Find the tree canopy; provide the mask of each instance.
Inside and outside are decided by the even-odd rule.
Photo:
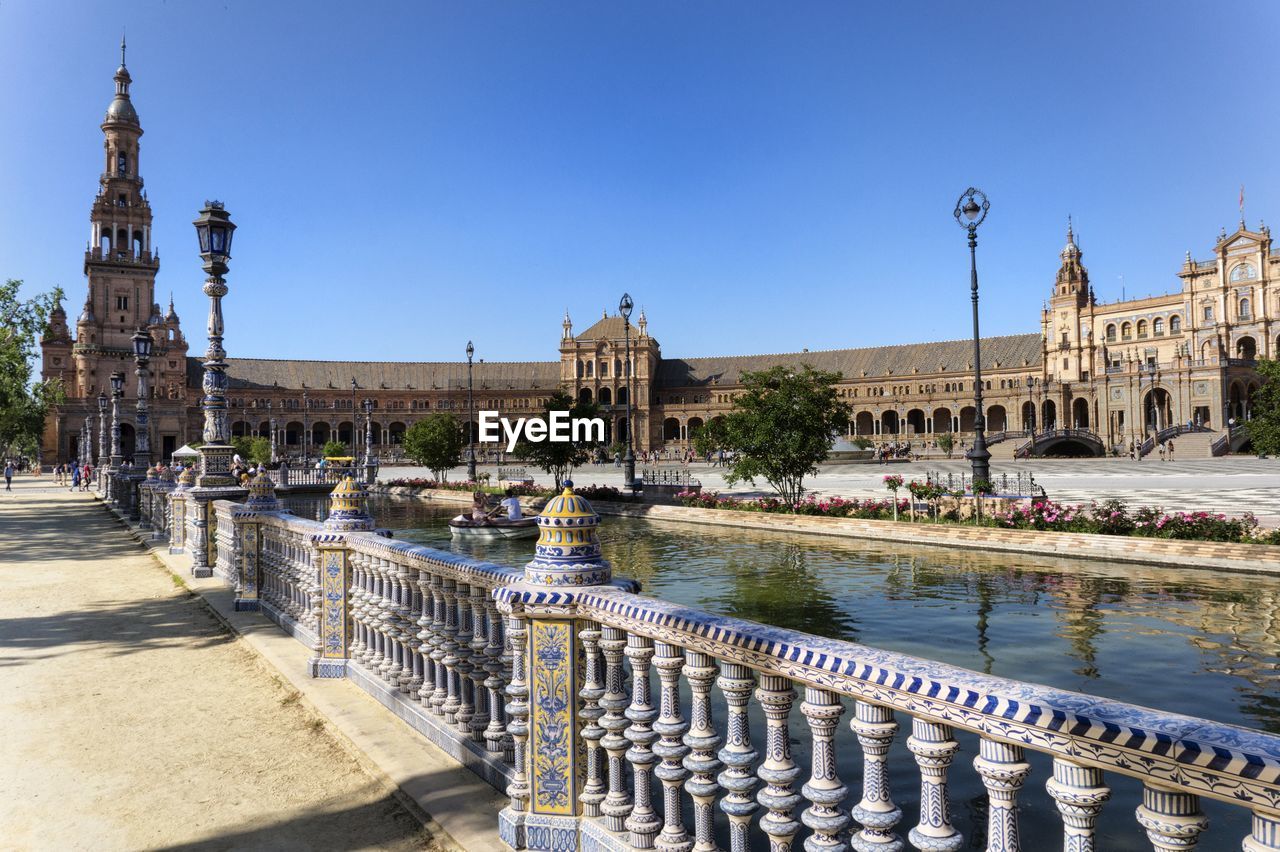
[[[848,428],[850,406],[838,398],[835,385],[842,377],[840,373],[815,370],[806,363],[799,371],[780,365],[763,371],[742,373],[740,380],[744,390],[735,400],[731,412],[708,423],[694,438],[696,448],[701,455],[723,449],[732,455],[724,478],[730,484],[762,478],[786,501],[793,504],[803,496],[803,477],[817,472],[817,465],[828,457],[834,436]]]
[[[231,443],[236,453],[245,461],[256,464],[265,464],[269,462],[271,445],[269,438],[258,436],[241,436],[232,438]]]
[[[1268,455],[1280,455],[1280,361],[1269,359],[1259,359],[1255,368],[1264,381],[1254,400],[1252,419],[1247,423],[1255,452]]]
[[[64,401],[63,388],[58,380],[37,381],[34,377],[34,363],[38,353],[38,342],[48,326],[49,316],[63,296],[59,288],[24,301],[18,297],[22,281],[10,279],[0,286],[0,453],[19,452],[33,457],[37,457],[46,415],[50,407]]]
[[[515,448],[515,456],[539,467],[553,476],[558,485],[569,477],[573,468],[588,463],[595,443],[585,440],[528,442],[522,438]],[[599,416],[599,409],[594,403],[577,402],[563,390],[558,390],[549,399],[543,415],[549,423],[551,412],[558,411],[568,412],[571,419],[591,419]]]
[[[405,455],[429,468],[438,481],[445,481],[449,469],[461,463],[465,443],[462,425],[454,415],[448,412],[438,411],[409,427],[404,436],[403,447]]]

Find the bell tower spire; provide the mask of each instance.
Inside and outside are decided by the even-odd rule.
[[[160,264],[151,246],[152,213],[139,168],[140,137],[144,134],[130,94],[132,79],[126,64],[127,43],[122,35],[120,46],[120,64],[114,75],[115,91],[101,122],[105,163],[99,177],[99,188],[90,210],[91,234],[84,264],[89,289],[85,310],[77,324],[77,338],[82,346],[92,341],[97,350],[132,352],[132,336],[138,327],[149,324],[155,299],[154,282]]]

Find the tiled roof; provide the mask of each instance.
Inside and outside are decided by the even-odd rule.
[[[685,387],[712,384],[732,385],[737,383],[740,372],[761,370],[777,365],[809,364],[816,369],[841,372],[846,379],[866,377],[900,377],[921,374],[971,371],[972,339],[878,347],[764,355],[732,356],[682,359],[665,357],[659,365],[655,384],[660,387]],[[985,338],[981,340],[983,369],[1014,368],[1038,367],[1042,359],[1042,338],[1038,333]]]
[[[576,340],[616,339],[620,340],[624,339],[627,324],[620,315],[603,317],[583,332],[574,335]],[[630,327],[630,336],[634,340],[639,338],[639,331],[633,323]]]
[[[281,387],[301,390],[304,384],[309,389],[349,390],[351,379],[355,378],[361,390],[430,390],[465,389],[467,385],[467,362],[355,362],[229,358],[228,369],[231,389],[243,389]],[[556,361],[540,362],[476,362],[473,366],[473,385],[475,389],[504,389],[557,388],[560,380],[560,363]],[[202,382],[202,360],[190,356],[187,360],[188,385],[199,388]]]

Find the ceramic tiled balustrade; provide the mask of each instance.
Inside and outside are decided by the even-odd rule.
[[[269,478],[254,481],[246,503],[213,503],[214,570],[235,587],[237,608],[258,610],[312,649],[312,675],[350,678],[458,760],[511,797],[497,830],[508,847],[541,850],[716,850],[833,850],[957,850],[967,845],[951,818],[949,778],[962,735],[980,740],[972,766],[986,791],[982,819],[987,850],[1094,850],[1096,822],[1117,779],[1138,779],[1144,795],[1129,828],[1161,852],[1202,848],[1280,851],[1280,736],[982,674],[910,656],[715,615],[639,595],[635,583],[614,580],[599,551],[594,510],[568,488],[542,511],[536,557],[522,572],[379,536],[364,510],[364,488],[348,478],[334,491],[331,518],[322,524],[280,512]],[[1052,836],[1020,837],[1018,797],[1032,775],[1028,753],[1047,755],[1053,771],[1043,782],[1062,819]],[[1252,832],[1243,839],[1209,833],[1202,797],[1252,811]],[[837,773],[836,731],[848,711],[862,767],[856,790]],[[893,801],[904,748],[915,764],[911,813]],[[167,495],[171,530],[181,530],[182,484]],[[807,743],[809,759],[792,753],[795,742]]]

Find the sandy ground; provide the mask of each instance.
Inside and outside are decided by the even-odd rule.
[[[225,630],[209,609],[146,555],[90,496],[21,476],[13,492],[0,494],[0,849],[346,850],[436,848],[419,821],[333,737],[286,683]]]

